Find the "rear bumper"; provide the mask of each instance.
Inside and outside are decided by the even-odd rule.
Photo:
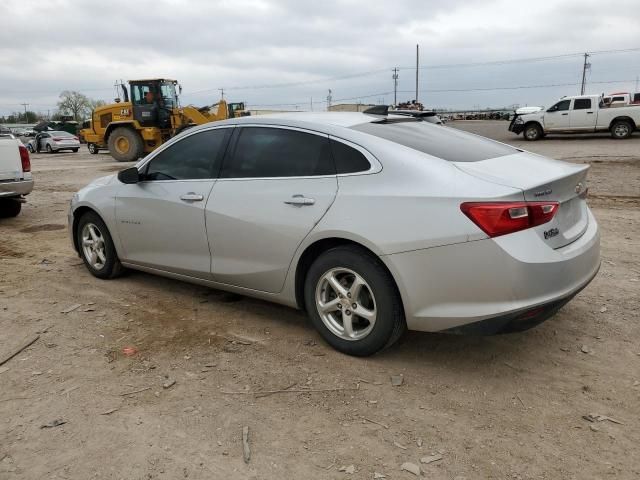
[[[579,239],[569,245],[554,250],[531,229],[502,237],[481,240],[390,255],[382,257],[396,279],[403,301],[408,329],[434,332],[443,331],[463,333],[466,325],[468,333],[476,330],[488,333],[525,329],[547,319],[594,279],[600,265],[600,240],[598,226],[592,214],[588,211],[589,221],[587,229]]]
[[[576,296],[581,290],[585,288],[596,275],[598,270],[597,269],[593,276],[588,282],[581,286],[578,290],[563,298],[551,301],[545,304],[530,308],[521,311],[495,317],[448,329],[443,332],[448,333],[464,335],[489,335],[511,333],[524,331],[534,327],[545,321],[555,315],[559,310]]]
[[[27,180],[13,181],[5,182],[7,181],[0,181],[0,198],[15,197],[29,194],[33,189],[34,181],[31,179]]]

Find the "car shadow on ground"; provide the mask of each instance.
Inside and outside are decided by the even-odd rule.
[[[190,304],[202,311],[196,324],[184,322],[175,316],[170,326],[165,319],[161,321],[151,317],[143,318],[148,337],[166,337],[168,328],[176,328],[183,332],[188,330],[195,340],[199,337],[193,329],[224,330],[230,328],[239,334],[243,331],[267,330],[286,334],[287,341],[303,344],[312,341],[324,347],[324,351],[328,354],[344,357],[341,353],[333,350],[316,331],[303,311],[261,300],[137,271],[129,271],[123,280],[131,284],[131,291],[143,291],[150,296],[163,291],[167,291],[167,302],[159,301],[155,308],[167,309],[168,314],[175,310],[177,304]],[[394,364],[410,363],[414,365],[436,364],[458,371],[479,371],[497,359],[511,358],[515,361],[538,357],[546,339],[553,334],[552,327],[544,324],[528,331],[501,335],[473,336],[408,331],[396,344],[372,357],[364,359],[349,357],[353,362],[370,361]],[[217,312],[213,318],[208,308]],[[184,310],[183,306],[177,305],[177,311]],[[547,322],[554,322],[554,317]]]

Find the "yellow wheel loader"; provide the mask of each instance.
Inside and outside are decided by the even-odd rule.
[[[179,107],[176,87],[181,90],[177,81],[168,79],[129,80],[129,90],[125,84],[118,84],[122,98],[116,98],[115,103],[99,107],[94,110],[88,126],[80,131],[80,135],[87,142],[90,153],[98,153],[100,149],[108,149],[114,159],[123,162],[134,161],[152,151],[172,137],[189,127],[219,120],[247,115],[243,103],[228,103],[223,100],[211,106],[199,108],[192,106]]]

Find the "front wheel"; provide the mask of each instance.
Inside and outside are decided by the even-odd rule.
[[[618,120],[613,123],[610,130],[611,136],[615,139],[625,139],[631,137],[633,130],[632,126],[626,121],[622,120]]]
[[[350,246],[340,246],[324,252],[312,265],[307,274],[304,288],[306,309],[313,324],[326,341],[337,350],[350,355],[359,356],[371,355],[395,343],[406,329],[406,325],[402,305],[395,283],[379,259],[361,248]]]
[[[77,153],[79,149],[77,148],[73,149],[72,148],[72,152]]]
[[[118,127],[109,135],[108,142],[109,151],[114,159],[120,162],[125,162],[134,161],[143,155],[144,146],[142,138],[138,132],[128,127]]]
[[[98,154],[99,152],[99,150],[96,144],[93,143],[89,143],[88,145],[88,149],[90,154]]]
[[[542,129],[539,124],[535,123],[531,123],[526,125],[524,129],[523,135],[525,140],[530,141],[535,141],[540,139],[543,135]]]
[[[121,273],[122,267],[117,255],[111,236],[106,226],[100,217],[95,212],[87,212],[79,220],[76,232],[77,243],[80,253],[85,265],[92,275],[102,279],[116,278]]]
[[[47,153],[52,154],[53,152],[53,150],[50,144],[48,144],[47,143],[46,148]]]

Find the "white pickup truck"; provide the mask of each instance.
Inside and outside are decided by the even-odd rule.
[[[616,139],[629,138],[636,129],[640,128],[640,105],[612,108],[605,106],[601,96],[594,95],[580,96],[564,97],[551,107],[541,111],[522,115],[516,114],[509,125],[509,130],[517,134],[523,133],[525,139],[531,141],[538,140],[548,133],[573,133],[610,132],[612,137]]]
[[[0,218],[15,217],[20,213],[22,205],[25,201],[24,197],[32,191],[33,187],[33,181],[29,153],[24,145],[12,135],[6,134],[0,134]]]

